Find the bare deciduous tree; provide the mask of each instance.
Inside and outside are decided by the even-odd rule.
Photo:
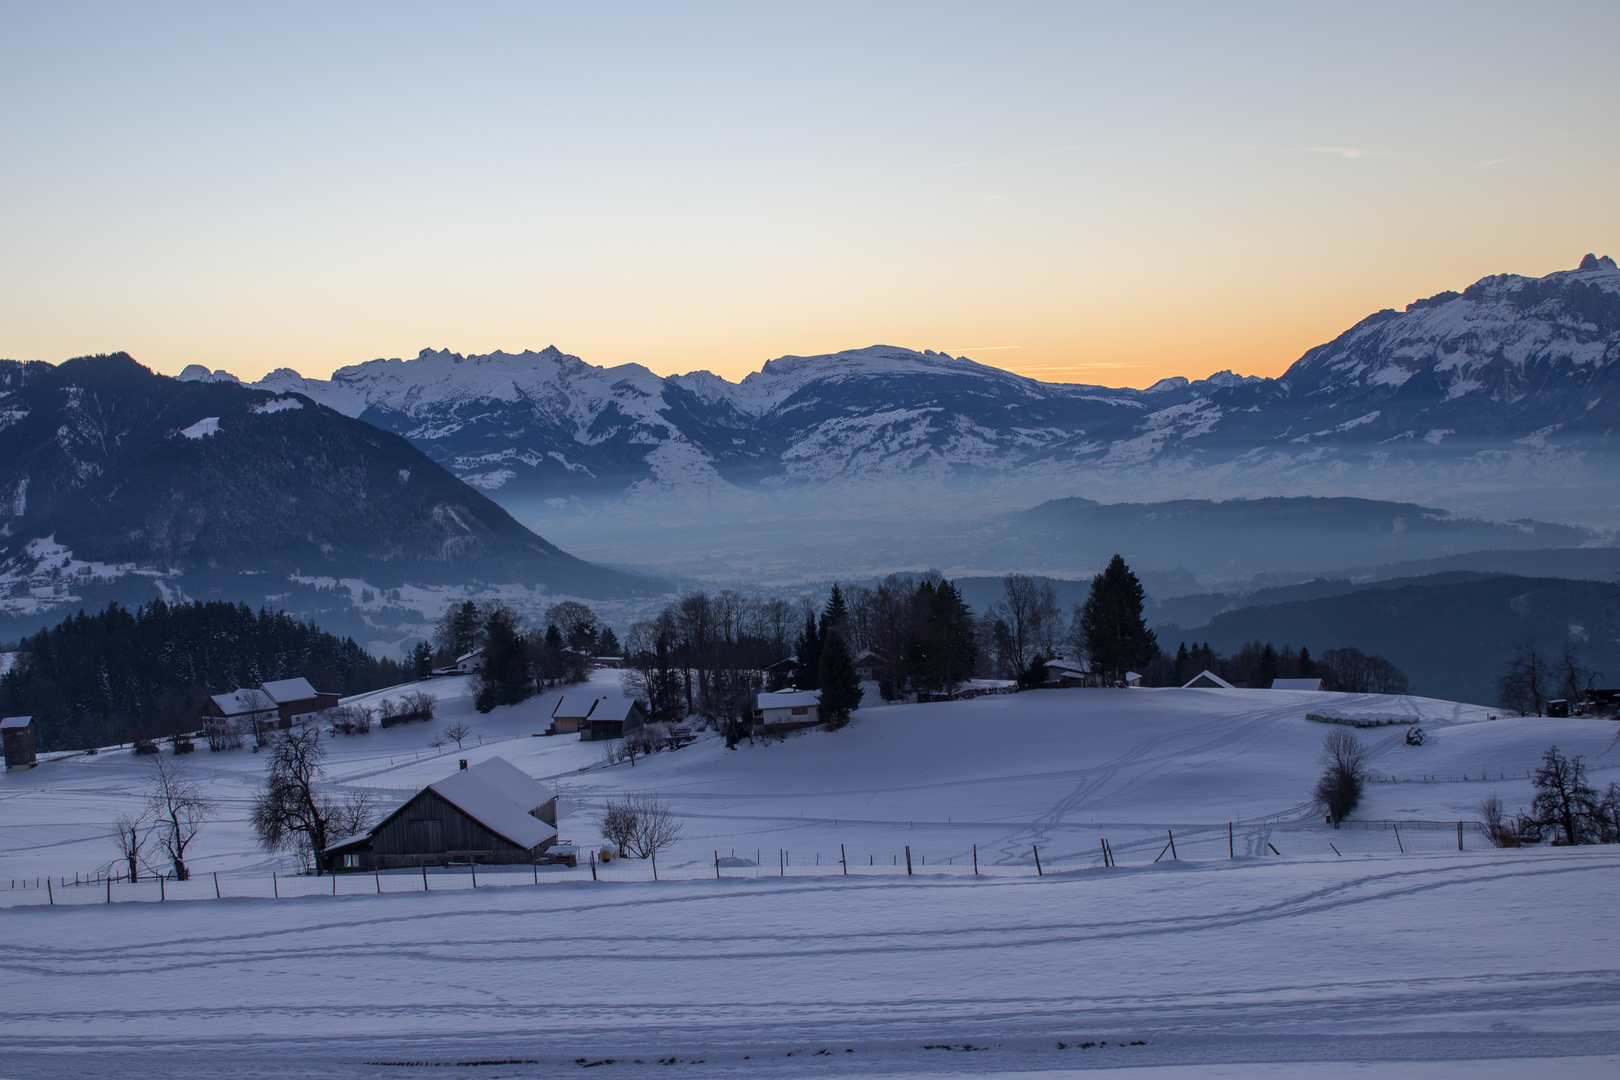
[[[1498,704],[1504,709],[1523,715],[1542,715],[1548,695],[1547,691],[1552,667],[1538,650],[1533,639],[1526,639],[1517,646],[1505,673],[1498,679]]]
[[[455,742],[459,750],[463,745],[464,741],[473,734],[473,730],[469,724],[464,721],[459,721],[446,727],[443,733],[445,740]]]
[[[189,871],[185,862],[186,851],[206,820],[214,813],[215,805],[178,761],[157,754],[151,759],[152,771],[148,791],[147,810],[154,818],[158,841],[172,865],[176,879],[182,881],[189,879]]]
[[[1312,791],[1316,801],[1325,808],[1329,817],[1335,826],[1354,810],[1360,799],[1365,779],[1365,763],[1368,749],[1351,731],[1335,730],[1326,735],[1320,760],[1324,770]]]
[[[599,818],[599,829],[604,840],[615,849],[620,857],[625,857],[627,853],[627,846],[635,835],[637,827],[637,815],[627,800],[609,799]]]
[[[150,837],[145,810],[141,814],[119,813],[114,822],[114,841],[131,882],[138,881],[145,846]]]
[[[296,724],[274,740],[264,788],[252,807],[251,821],[262,848],[270,852],[291,850],[306,853],[318,875],[324,868],[323,853],[332,841],[362,831],[370,815],[370,798],[364,793],[352,793],[341,803],[317,786],[324,773],[321,763],[326,755],[318,723],[306,722]]]
[[[1517,847],[1519,844],[1517,832],[1506,819],[1503,803],[1497,794],[1493,793],[1480,801],[1478,808],[1481,826],[1492,845],[1499,848],[1506,847]]]
[[[682,835],[682,826],[673,817],[667,804],[653,793],[633,793],[614,799],[609,799],[599,819],[599,825],[604,839],[616,846],[622,856],[627,854],[639,858],[650,858],[673,845]]]

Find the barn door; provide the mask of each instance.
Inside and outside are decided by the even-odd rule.
[[[409,824],[411,849],[417,853],[437,853],[443,851],[442,821],[435,819],[412,820]]]

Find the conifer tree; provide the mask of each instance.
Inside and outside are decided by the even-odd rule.
[[[835,629],[830,629],[826,638],[821,644],[818,679],[821,696],[818,706],[818,717],[832,729],[840,728],[848,723],[850,713],[859,706],[862,695],[849,650],[841,634]]]
[[[1102,572],[1094,577],[1089,595],[1082,608],[1081,623],[1093,671],[1102,675],[1106,681],[1117,681],[1130,669],[1146,665],[1159,652],[1155,636],[1147,627],[1143,615],[1145,594],[1139,580],[1117,553]]]
[[[797,682],[798,688],[807,690],[819,688],[819,673],[821,653],[821,639],[814,612],[807,613],[805,627],[796,644],[796,650],[799,663]]]

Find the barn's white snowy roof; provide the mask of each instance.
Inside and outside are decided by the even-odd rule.
[[[486,828],[521,848],[528,849],[556,836],[556,829],[531,815],[530,811],[539,807],[555,796],[553,790],[499,757],[493,757],[429,785],[432,791]]]
[[[1043,666],[1050,671],[1056,671],[1071,672],[1077,674],[1088,674],[1087,669],[1078,662],[1059,657],[1046,662]]]
[[[262,689],[271,699],[279,704],[286,702],[304,700],[316,697],[317,693],[307,679],[299,677],[296,678],[263,683]]]
[[[1235,688],[1233,685],[1206,669],[1185,684],[1182,688],[1192,688],[1196,687],[1209,688]]]
[[[582,695],[574,694],[561,697],[551,713],[552,718],[583,719],[592,715],[592,711],[600,699],[593,695]]]
[[[589,718],[590,720],[621,721],[627,720],[632,706],[639,703],[634,699],[623,697],[602,697],[597,703]]]
[[[274,708],[274,702],[250,688],[240,688],[229,693],[212,695],[211,699],[227,717],[270,711]]]
[[[759,694],[757,698],[757,707],[762,710],[795,707],[814,706],[818,704],[821,696],[819,690],[799,691],[794,690]]]
[[[1321,691],[1323,681],[1319,678],[1277,678],[1272,681],[1271,689],[1307,691]]]
[[[32,716],[14,716],[0,719],[0,730],[7,729],[17,729],[26,728],[32,721]]]

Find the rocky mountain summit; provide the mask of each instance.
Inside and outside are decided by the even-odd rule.
[[[979,489],[1011,503],[1067,494],[1155,496],[1338,493],[1443,497],[1448,490],[1600,482],[1607,471],[1616,412],[1615,361],[1620,358],[1620,271],[1611,258],[1588,255],[1577,269],[1535,278],[1504,274],[1371,316],[1305,355],[1276,380],[1221,373],[1206,380],[1166,379],[1144,390],[1040,382],[961,357],[882,346],[818,356],[782,356],[735,384],[705,371],[660,378],[642,365],[599,368],[558,350],[478,355],[426,350],[413,360],[374,360],[315,381],[282,368],[255,385],[276,394],[295,393],[403,436],[458,476],[525,516],[543,507],[670,494],[790,493],[797,499],[867,487],[897,498]],[[182,379],[230,379],[196,366]]]

